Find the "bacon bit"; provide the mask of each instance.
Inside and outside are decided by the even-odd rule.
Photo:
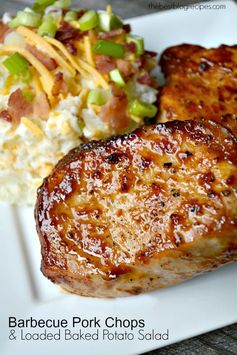
[[[63,73],[59,72],[57,74],[56,72],[54,84],[52,90],[52,94],[53,96],[57,96],[61,93],[63,94],[67,92],[68,91],[68,87],[63,77]]]
[[[36,96],[36,97],[34,101],[33,108],[34,115],[44,119],[48,118],[48,117],[50,110],[50,106],[46,95],[43,91]]]
[[[131,28],[130,24],[124,24],[122,28],[123,28],[123,29],[126,33],[130,33],[131,32]]]
[[[9,110],[2,110],[4,111],[0,112],[0,119],[2,119],[6,121],[11,123],[13,121],[12,117],[8,111]]]
[[[121,73],[124,78],[127,79],[132,75],[136,72],[135,71],[131,63],[128,61],[121,59],[117,59],[116,62],[117,67]]]
[[[101,73],[106,74],[104,73],[108,73],[112,70],[116,68],[116,66],[115,64],[110,57],[103,55],[96,55],[95,58],[95,65],[97,70]]]
[[[52,58],[46,56],[46,54],[40,51],[34,47],[27,44],[26,47],[27,50],[35,57],[49,70],[53,70],[57,68],[57,64],[55,60]]]
[[[80,33],[78,29],[76,29],[73,27],[68,23],[64,21],[65,22],[62,22],[60,27],[58,29],[55,36],[56,39],[62,42],[64,42],[70,39],[75,39],[79,37],[80,37]]]
[[[123,29],[119,28],[121,29],[114,29],[108,32],[102,33],[104,32],[99,33],[98,35],[98,39],[110,39],[112,38],[120,35],[124,32]]]
[[[146,61],[144,55],[137,58],[139,59],[136,60],[136,64],[137,64],[139,69],[142,68],[146,67],[145,66]]]
[[[103,121],[108,123],[115,133],[128,127],[129,121],[129,117],[128,117],[126,112],[128,103],[126,94],[119,88],[115,87],[112,88],[113,95],[107,104],[102,107],[101,112],[101,117]]]
[[[86,32],[82,32],[77,29],[76,29],[73,27],[68,23],[64,21],[65,22],[62,22],[56,33],[55,38],[65,45],[68,50],[70,53],[75,55],[77,52],[76,46],[75,44],[75,40],[81,37],[88,32],[84,31]]]
[[[17,126],[20,122],[20,118],[24,116],[30,115],[33,111],[33,105],[31,102],[27,101],[25,97],[23,95],[21,89],[18,89],[12,93],[9,98],[8,103],[8,110],[13,119],[13,123]]]
[[[9,25],[4,24],[1,20],[0,23],[0,43],[3,43],[6,35],[11,32],[13,31],[7,26]]]
[[[129,42],[131,43],[126,43],[125,46],[126,50],[130,52],[135,53],[136,51],[136,44],[133,42]]]
[[[152,86],[153,82],[153,79],[148,72],[144,72],[144,74],[143,74],[138,78],[138,82],[141,84],[145,85]]]

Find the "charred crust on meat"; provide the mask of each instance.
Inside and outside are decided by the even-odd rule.
[[[172,164],[171,162],[166,162],[168,163],[164,163],[164,168],[169,168],[173,165]]]
[[[174,194],[173,192],[173,197],[179,197],[180,195],[180,193],[179,192],[175,192]]]
[[[118,154],[114,153],[113,153],[107,157],[107,161],[112,164],[116,164],[119,163],[120,159],[120,156]]]
[[[208,61],[203,58],[202,58],[200,62],[199,67],[201,71],[206,71],[212,66],[211,63],[208,62]]]

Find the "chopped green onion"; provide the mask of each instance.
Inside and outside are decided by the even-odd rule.
[[[42,15],[44,14],[45,8],[48,6],[41,5],[36,2],[32,4],[32,9],[36,12]]]
[[[32,74],[30,70],[28,70],[28,68],[21,73],[20,74],[18,80],[20,79],[23,82],[27,84],[29,84],[32,80]]]
[[[71,6],[71,0],[57,0],[53,5],[55,6],[63,9],[68,8]]]
[[[89,10],[80,18],[78,22],[80,26],[80,30],[82,31],[86,31],[90,30],[94,28],[98,25],[99,22],[97,12],[93,10]]]
[[[95,89],[90,91],[87,97],[87,104],[93,104],[101,106],[105,104],[107,102],[108,98],[107,92],[103,89]]]
[[[111,80],[112,80],[119,86],[125,86],[125,82],[119,70],[120,69],[115,69],[109,72],[111,73],[109,73]]]
[[[49,17],[49,18],[44,21],[38,29],[38,34],[41,36],[45,36],[54,37],[56,33],[57,29],[57,25],[56,24],[53,20],[53,19]]]
[[[43,15],[45,11],[46,8],[54,3],[55,0],[37,0],[34,4],[33,2],[32,8],[34,11]]]
[[[11,74],[19,75],[27,69],[29,64],[28,61],[17,52],[16,52],[3,61],[3,64],[8,70]]]
[[[8,24],[9,27],[11,28],[15,28],[19,26],[20,25],[19,21],[17,17],[15,17],[15,18],[11,20]]]
[[[65,16],[64,19],[66,22],[71,22],[77,20],[77,13],[74,11],[68,11]]]
[[[83,128],[85,127],[85,123],[80,119],[79,118],[77,122],[78,126],[81,136],[83,133]]]
[[[41,15],[35,12],[23,11],[19,11],[18,10],[17,15],[9,24],[11,28],[14,28],[20,25],[32,27],[37,27],[40,25],[41,21]]]
[[[145,103],[137,99],[133,99],[129,104],[128,113],[134,116],[141,117],[146,117],[151,118],[155,116],[157,112],[157,108],[155,105],[151,104]]]
[[[47,7],[53,4],[55,0],[36,0],[36,3],[40,5],[43,5]]]
[[[113,42],[105,40],[100,40],[96,42],[93,47],[93,52],[96,53],[105,55],[119,58],[123,58],[124,56],[125,50],[123,45]]]
[[[25,7],[23,11],[26,12],[30,13],[34,13],[34,12],[31,8],[27,7],[26,8]]]
[[[122,20],[117,16],[113,14],[111,14],[106,11],[100,11],[99,14],[99,26],[102,31],[107,32],[108,32],[114,29],[121,28],[123,24]]]
[[[24,97],[25,97],[27,101],[32,102],[34,98],[34,94],[33,94],[30,92],[24,92],[22,93]]]
[[[143,55],[144,53],[144,39],[142,37],[134,35],[127,35],[127,41],[128,43],[132,42],[135,43],[136,47],[136,54],[139,55]]]

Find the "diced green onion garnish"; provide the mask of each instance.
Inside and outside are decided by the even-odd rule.
[[[9,27],[11,28],[15,28],[19,26],[20,25],[19,21],[17,17],[15,17],[15,18],[11,20],[8,24]]]
[[[26,92],[26,91],[22,93],[24,97],[25,97],[27,101],[32,102],[34,98],[34,94],[30,93],[32,92]]]
[[[77,13],[74,11],[68,11],[65,16],[64,19],[66,22],[71,22],[76,20],[77,18]]]
[[[144,39],[142,37],[134,35],[127,35],[127,41],[128,43],[132,42],[135,43],[136,47],[136,54],[139,55],[143,55],[144,53]]]
[[[107,32],[108,32],[114,29],[121,28],[123,24],[122,20],[117,16],[113,14],[111,14],[106,11],[100,11],[99,14],[99,26],[102,31]]]
[[[113,42],[105,40],[100,40],[96,42],[93,47],[93,52],[96,53],[105,55],[119,58],[123,58],[124,56],[125,50],[123,45]]]
[[[71,0],[57,0],[53,5],[60,8],[65,9],[70,7],[71,5]]]
[[[54,37],[56,33],[57,29],[57,25],[56,24],[53,20],[53,19],[49,17],[49,18],[44,21],[38,29],[38,34],[41,36],[45,36]]]
[[[125,86],[125,82],[119,70],[120,69],[115,69],[111,71],[110,71],[109,75],[110,75],[111,80],[115,82],[118,86]]]
[[[157,108],[155,105],[151,104],[145,103],[137,99],[133,99],[129,104],[128,113],[134,116],[141,117],[146,117],[151,118],[155,116],[157,112]]]
[[[26,70],[28,69],[28,65],[29,65],[28,61],[17,52],[16,52],[3,61],[3,64],[8,70],[11,74],[19,75],[20,74]]]
[[[37,27],[40,25],[41,21],[41,15],[35,12],[25,11],[19,11],[18,10],[17,15],[11,22],[10,20],[9,26],[12,28],[14,28],[20,25],[32,27]]]
[[[55,0],[37,0],[34,4],[33,2],[32,8],[34,11],[39,13],[43,15],[45,11],[46,8],[54,3]]]
[[[40,5],[44,5],[48,7],[48,6],[52,5],[55,1],[56,0],[36,0],[36,4],[37,3]]]
[[[21,73],[20,74],[18,77],[18,81],[19,79],[23,82],[29,84],[32,80],[32,74],[30,70],[29,71],[27,67],[27,70],[25,70]]]
[[[27,7],[26,8],[25,7],[23,11],[26,12],[30,13],[34,13],[34,12],[31,8]]]
[[[80,131],[81,136],[83,133],[83,128],[85,127],[85,123],[80,119],[79,118],[77,122],[78,126],[78,127]]]
[[[101,106],[105,104],[107,102],[108,98],[107,91],[106,93],[104,89],[95,89],[90,91],[87,97],[87,104],[93,104]]]
[[[89,10],[80,18],[78,22],[80,26],[80,30],[82,31],[86,31],[90,30],[94,28],[98,25],[99,21],[97,13],[93,10]]]

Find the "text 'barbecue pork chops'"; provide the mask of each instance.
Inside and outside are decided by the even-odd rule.
[[[59,162],[50,176],[46,178],[38,192],[38,197],[35,213],[37,228],[42,248],[42,270],[44,275],[67,290],[84,296],[111,297],[135,294],[172,285],[237,259],[237,139],[218,123],[205,120],[196,121],[175,121],[141,128],[128,135],[104,141],[94,141],[73,150]]]
[[[159,120],[164,121],[194,119],[202,117],[216,121],[232,131],[237,137],[237,45],[233,46],[223,45],[217,48],[208,49],[195,45],[184,44],[171,47],[165,50],[161,57],[160,64],[168,82],[161,90],[159,104],[160,109],[159,116]]]

